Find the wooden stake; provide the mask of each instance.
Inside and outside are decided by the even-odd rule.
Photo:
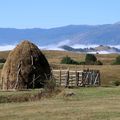
[[[69,69],[66,74],[67,74],[66,81],[66,85],[64,86],[68,87],[69,85]]]
[[[35,87],[35,73],[33,76],[33,90]]]
[[[61,68],[60,71],[60,75],[59,73],[60,77],[60,87],[61,85]]]
[[[79,72],[76,71],[76,86],[80,85],[79,84]]]
[[[17,78],[14,89],[16,89],[19,81],[19,76],[21,69],[21,65],[22,61],[21,60],[19,65],[18,63],[18,69],[17,74]]]

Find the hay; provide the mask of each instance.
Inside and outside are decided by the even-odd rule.
[[[51,71],[50,68],[49,64],[47,60],[43,54],[42,53],[37,46],[32,43],[28,41],[24,41],[17,45],[17,47],[12,51],[11,51],[7,59],[5,64],[4,65],[1,75],[1,85],[2,89],[6,90],[7,89],[20,89],[35,88],[39,88],[44,86],[45,82],[45,80],[49,79]]]

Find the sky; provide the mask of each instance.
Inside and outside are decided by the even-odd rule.
[[[74,24],[75,25],[80,25],[85,24],[89,25],[108,24],[112,24],[117,22],[120,21],[120,0],[0,0],[0,28],[46,28],[50,28],[68,25]]]

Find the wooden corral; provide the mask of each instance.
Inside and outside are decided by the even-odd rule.
[[[53,76],[56,81],[56,83],[58,86],[73,87],[79,87],[94,86],[100,86],[101,83],[100,78],[100,71],[98,70],[88,70],[90,69],[86,70],[78,71],[77,70],[75,71],[69,70],[69,69],[67,70],[53,70],[52,73],[53,71]]]

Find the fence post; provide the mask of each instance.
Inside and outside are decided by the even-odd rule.
[[[9,87],[8,86],[8,78],[7,81],[7,91]]]
[[[60,77],[60,87],[61,85],[61,68],[60,71],[60,75],[59,73]]]
[[[69,69],[66,74],[67,74],[66,81],[66,85],[64,86],[68,87],[69,85]]]
[[[76,86],[80,85],[79,84],[79,72],[76,71]]]
[[[87,87],[88,86],[89,86],[91,74],[91,70],[87,69],[87,76],[88,76],[86,80]]]
[[[1,89],[3,89],[3,86],[4,82],[3,84],[3,79],[2,77],[2,82]]]
[[[95,73],[94,69],[92,73],[92,77],[91,86],[95,85],[94,84],[95,78]]]
[[[84,85],[85,78],[84,80],[85,76],[85,71],[83,71],[82,74],[82,80],[81,84],[84,88],[85,84]]]
[[[33,90],[35,87],[35,73],[33,76]]]
[[[101,84],[100,73],[100,71],[98,71],[98,75],[99,83],[99,87]]]
[[[92,85],[99,86],[100,86],[100,73],[97,69],[96,72],[96,76],[94,82],[94,84]]]

